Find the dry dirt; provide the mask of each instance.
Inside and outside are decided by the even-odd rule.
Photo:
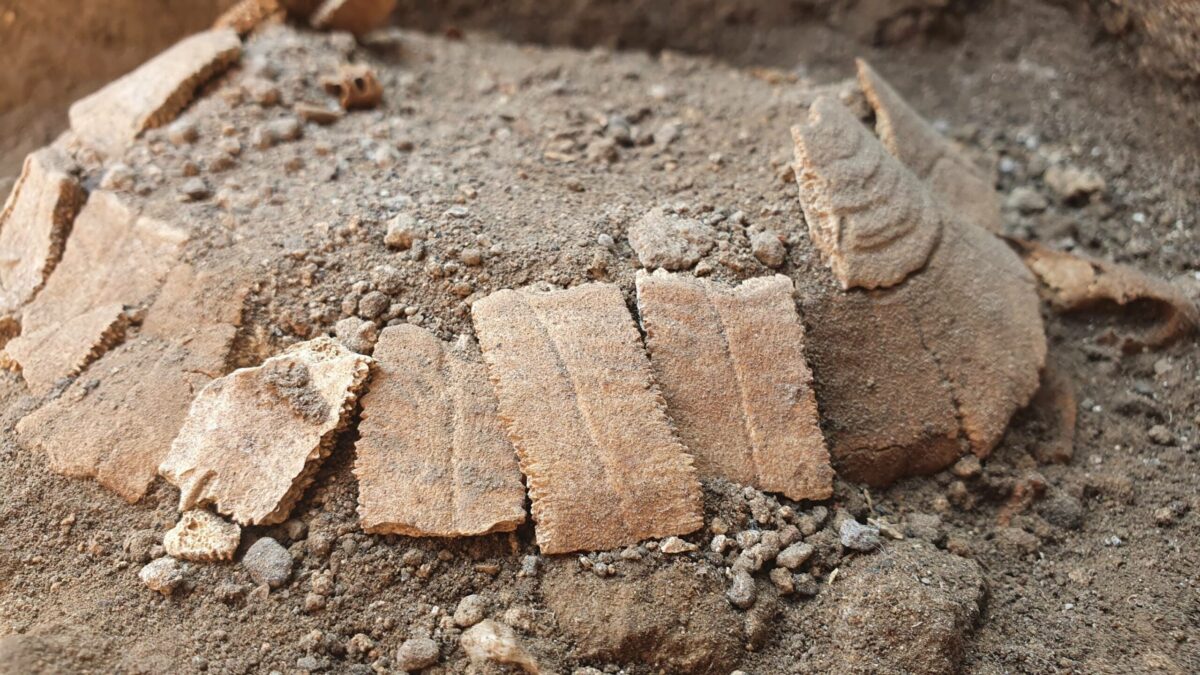
[[[705,528],[693,535],[609,553],[540,557],[528,523],[514,533],[451,541],[362,534],[355,513],[354,432],[345,433],[286,523],[246,529],[234,563],[186,563],[169,597],[150,591],[138,575],[177,518],[178,491],[159,480],[142,502],[131,506],[95,483],[55,475],[45,455],[18,444],[13,426],[41,403],[15,374],[0,375],[0,672],[394,672],[409,638],[433,638],[441,660],[430,672],[465,672],[472,667],[457,641],[464,628],[487,616],[507,625],[547,672],[890,672],[1194,672],[1200,668],[1200,562],[1198,359],[1192,342],[1126,355],[1110,336],[1140,318],[1129,312],[1061,316],[1045,309],[1052,383],[1068,382],[1079,405],[1073,456],[1062,464],[1060,391],[1048,390],[1016,418],[990,458],[879,490],[837,480],[831,500],[799,504],[717,480],[705,480]],[[198,139],[176,145],[165,130],[150,131],[120,158],[128,168],[106,182],[143,212],[190,233],[182,260],[253,280],[229,365],[256,365],[291,343],[328,333],[345,315],[418,324],[447,340],[472,331],[468,304],[494,290],[537,282],[565,286],[599,278],[619,284],[631,306],[638,263],[626,233],[653,206],[679,208],[712,224],[718,245],[700,260],[724,283],[772,274],[750,251],[754,231],[778,232],[788,244],[782,269],[805,294],[829,281],[807,235],[794,183],[785,181],[799,105],[809,86],[851,76],[854,56],[866,56],[915,107],[998,171],[1007,233],[1126,262],[1196,290],[1200,127],[1195,86],[1159,79],[1131,65],[1129,48],[1078,12],[1039,2],[996,2],[957,11],[892,47],[871,46],[821,22],[730,30],[728,42],[629,32],[585,40],[521,26],[512,35],[525,40],[603,42],[633,49],[674,45],[710,56],[513,46],[470,31],[462,39],[399,32],[358,49],[346,37],[272,30],[248,42],[240,64],[184,113]],[[350,113],[330,126],[306,124],[299,140],[276,133],[296,101],[326,102],[319,80],[349,59],[373,64],[386,91],[380,108]],[[1052,185],[1055,165],[1095,171],[1104,188],[1065,199]],[[284,581],[247,561],[271,557],[267,535],[285,545],[294,568]],[[406,213],[420,238],[404,251],[385,245],[388,221]],[[865,541],[854,519],[890,523],[905,540]],[[627,120],[631,143],[604,143],[614,116]],[[84,166],[85,186],[100,186],[101,167]]]

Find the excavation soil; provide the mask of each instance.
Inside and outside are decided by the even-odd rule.
[[[471,669],[457,639],[472,612],[455,612],[464,596],[479,594],[485,615],[509,625],[546,672],[600,670],[778,673],[850,670],[894,672],[1195,672],[1200,666],[1197,617],[1200,533],[1198,355],[1189,341],[1147,353],[1123,354],[1111,335],[1141,318],[1132,312],[1064,317],[1046,311],[1053,382],[1073,387],[1079,415],[1072,456],[1062,464],[1063,390],[1047,391],[1017,417],[991,458],[875,491],[838,480],[833,498],[817,505],[770,498],[718,480],[705,482],[705,529],[685,538],[700,550],[669,554],[650,546],[602,555],[538,557],[532,528],[452,542],[362,534],[357,522],[353,431],[347,432],[283,526],[247,528],[236,560],[258,538],[271,535],[287,547],[295,564],[289,580],[276,590],[256,586],[242,563],[187,564],[184,583],[168,598],[149,590],[137,576],[177,517],[178,492],[159,480],[141,503],[130,505],[95,483],[56,476],[44,455],[21,447],[11,429],[41,403],[15,374],[0,375],[3,431],[0,462],[0,672],[365,672],[397,668],[397,648],[411,637],[432,637],[441,651],[436,673]],[[494,290],[541,282],[562,287],[596,279],[620,284],[630,307],[638,263],[625,234],[651,207],[674,207],[713,224],[718,243],[698,264],[725,283],[773,273],[750,252],[751,231],[782,233],[789,250],[782,268],[802,294],[824,292],[829,278],[809,241],[787,163],[806,90],[853,74],[853,55],[865,55],[922,112],[963,142],[976,160],[998,166],[1007,232],[1125,262],[1196,288],[1197,92],[1126,67],[1124,49],[1069,12],[1037,3],[997,4],[965,17],[953,42],[931,35],[879,51],[817,25],[768,31],[700,57],[514,46],[468,32],[464,40],[399,33],[361,48],[342,37],[273,29],[249,41],[240,67],[209,87],[184,116],[197,128],[197,141],[175,145],[164,130],[149,133],[122,157],[129,174],[108,184],[140,209],[191,233],[182,258],[199,268],[231,265],[252,282],[232,365],[255,365],[291,343],[328,333],[344,315],[415,323],[447,340],[472,331],[468,304]],[[379,109],[351,113],[330,126],[306,125],[302,138],[261,148],[252,143],[300,102],[327,103],[318,79],[348,60],[372,63],[386,91]],[[815,551],[786,585],[765,564],[748,592],[726,576],[737,548],[721,548],[722,532],[750,550],[764,531],[784,532],[795,527]],[[908,537],[867,553],[838,546],[838,529],[847,516],[887,521]],[[1106,181],[1102,193],[1065,201],[1042,177],[1054,163],[1094,170]],[[384,244],[388,221],[411,214],[421,242],[405,251]],[[220,160],[222,140],[239,139],[240,154]],[[614,113],[627,119],[631,143],[611,128]],[[100,185],[102,166],[84,166],[87,187]]]

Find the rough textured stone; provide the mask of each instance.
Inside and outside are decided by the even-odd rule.
[[[185,580],[184,573],[176,559],[169,557],[161,557],[151,562],[142,568],[139,573],[140,580],[151,590],[166,596],[173,594]]]
[[[520,643],[511,628],[488,619],[481,622],[463,632],[460,638],[460,646],[474,664],[484,664],[488,663],[517,666],[527,672],[535,675],[540,672],[535,659]]]
[[[83,140],[105,154],[114,155],[145,130],[167,124],[188,104],[199,86],[224,70],[239,58],[242,44],[233,29],[218,29],[199,33],[182,40],[126,75],[112,82],[99,91],[73,104],[69,111],[71,129]]]
[[[690,269],[715,246],[715,233],[712,228],[696,220],[668,213],[659,207],[649,212],[628,231],[629,242],[640,262],[647,269],[662,268],[673,271]]]
[[[792,281],[784,276],[751,279],[734,288],[660,271],[653,274],[639,273],[636,281],[639,311],[654,372],[681,440],[694,457],[699,475],[723,477],[798,500],[827,498],[832,492],[833,473],[819,424],[817,405],[804,352],[805,336],[795,305]]]
[[[402,670],[413,672],[429,667],[437,663],[440,657],[438,644],[430,638],[418,637],[405,640],[397,650],[395,660],[396,667]]]
[[[721,583],[712,576],[698,576],[682,566],[669,566],[651,571],[644,569],[616,579],[604,579],[573,565],[556,567],[547,574],[542,586],[542,594],[561,628],[575,645],[573,657],[600,662],[634,663],[669,672],[728,674],[737,663],[741,650],[738,631],[729,629],[739,621],[737,613],[723,598]]]
[[[473,320],[498,397],[500,413],[519,455],[521,470],[527,476],[538,543],[546,554],[612,548],[636,543],[643,539],[690,533],[702,526],[701,492],[692,460],[673,433],[637,331],[619,290],[608,284],[587,284],[563,291],[549,292],[502,290],[474,303]]]
[[[183,513],[176,525],[165,534],[163,544],[167,554],[178,559],[202,561],[232,560],[234,554],[240,541],[241,529],[237,524],[228,522],[205,510],[194,510]]]
[[[370,357],[354,354],[330,338],[319,338],[295,345],[257,367],[239,369],[206,385],[196,398],[181,429],[159,469],[161,475],[180,488],[180,510],[209,505],[243,525],[280,523],[285,520],[327,455],[346,422],[369,373]]]
[[[1003,226],[999,196],[994,187],[994,178],[972,161],[958,145],[941,134],[918,113],[864,60],[858,58],[857,65],[859,83],[875,115],[875,130],[887,150],[927,183],[934,194],[956,217],[995,233],[1002,232]]]
[[[841,672],[957,673],[966,640],[982,612],[985,593],[984,579],[978,565],[972,561],[939,551],[928,544],[900,542],[889,546],[880,555],[858,557],[842,567],[837,583],[838,603],[831,617],[833,642],[842,647],[828,656],[829,664]]]
[[[364,531],[422,536],[465,536],[512,530],[525,521],[525,492],[514,448],[505,435],[496,410],[496,400],[484,366],[477,355],[469,355],[465,345],[448,346],[427,330],[410,325],[385,328],[375,348],[376,370],[369,392],[365,396],[354,472],[359,482],[359,513]]]

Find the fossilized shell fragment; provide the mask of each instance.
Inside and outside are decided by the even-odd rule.
[[[1068,312],[1099,310],[1112,306],[1143,320],[1147,325],[1141,330],[1121,337],[1121,346],[1127,351],[1135,351],[1144,347],[1158,347],[1195,331],[1200,324],[1200,310],[1179,288],[1167,281],[1149,276],[1129,266],[1051,249],[1034,242],[1011,240],[1018,248],[1025,263],[1041,282],[1048,300],[1057,311]]]
[[[231,523],[205,510],[191,510],[183,513],[176,525],[164,534],[163,545],[167,554],[178,559],[207,562],[232,560],[240,541],[241,529],[236,523]]]
[[[76,220],[60,263],[36,298],[26,305],[21,316],[21,335],[5,345],[8,355],[18,364],[29,387],[35,394],[44,394],[61,378],[73,376],[122,339],[126,322],[125,307],[137,307],[152,297],[174,262],[187,234],[169,224],[139,216],[113,192],[97,191],[91,195]]]
[[[376,371],[364,400],[354,472],[359,482],[359,512],[364,531],[419,536],[457,537],[513,530],[525,520],[525,491],[515,452],[497,417],[496,401],[482,361],[468,356],[464,347],[447,345],[429,331],[410,325],[385,328],[375,346]]]
[[[69,160],[57,150],[47,147],[33,152],[26,157],[21,173],[0,214],[0,316],[15,317],[16,313],[39,292],[61,257],[64,243],[76,216],[86,197],[77,179],[68,172]]]
[[[206,385],[194,400],[183,426],[158,470],[163,477],[180,488],[180,511],[209,505],[243,525],[273,524],[284,521],[330,451],[338,433],[343,429],[369,373],[371,359],[351,352],[330,338],[319,338],[295,345],[257,367],[239,369]]]
[[[310,20],[313,27],[323,29],[347,31],[357,35],[362,35],[382,25],[396,6],[396,0],[324,0],[311,15]]]
[[[793,300],[793,281],[782,275],[748,280],[736,288],[662,271],[653,274],[639,273],[637,280],[638,307],[655,376],[682,442],[694,456],[699,475],[722,477],[796,499],[823,499],[831,496],[833,473],[820,427],[811,374],[804,355],[805,334]]]
[[[899,164],[847,109],[831,98],[820,97],[809,110],[807,123],[791,128],[795,144],[795,174],[805,217],[813,243],[822,252],[843,288],[881,288],[895,285],[924,266],[940,237],[944,220],[933,197],[916,176]]]
[[[978,226],[949,219],[921,183],[868,133],[857,139],[854,155],[874,157],[875,168],[849,172],[846,159],[829,164],[836,169],[823,171],[820,191],[800,189],[804,213],[828,213],[829,196],[850,193],[885,195],[886,209],[939,224],[892,220],[890,226],[904,232],[941,230],[941,235],[919,269],[907,270],[912,259],[891,255],[889,249],[859,251],[862,268],[906,279],[889,289],[836,291],[803,300],[810,336],[808,353],[817,379],[817,392],[835,464],[843,475],[874,484],[886,484],[903,475],[935,471],[953,462],[966,449],[985,457],[1000,439],[1013,413],[1028,402],[1036,390],[1047,350],[1033,279],[1002,242]],[[834,138],[849,136],[850,115],[825,98],[814,106],[815,119],[799,135],[803,144],[820,144],[822,128]],[[879,239],[893,240],[880,220]],[[797,152],[800,159],[813,161],[817,154]],[[862,218],[867,211],[851,209],[850,215]]]
[[[935,196],[946,206],[954,218],[973,223],[997,234],[1003,229],[999,196],[994,187],[994,179],[967,156],[961,147],[941,134],[918,113],[864,60],[858,58],[857,65],[859,83],[875,115],[875,130],[886,149],[926,182]]]
[[[343,64],[336,76],[329,76],[322,79],[322,87],[331,95],[337,97],[342,108],[348,110],[374,108],[382,99],[383,90],[373,70],[365,64]]]
[[[268,21],[281,21],[286,13],[278,0],[242,0],[221,14],[215,21],[213,25],[213,29],[222,29],[229,28],[234,30],[240,35],[246,35],[260,25]]]
[[[60,395],[20,420],[15,428],[22,443],[47,453],[52,470],[73,477],[91,477],[129,502],[136,502],[145,495],[183,422],[194,396],[207,382],[228,372],[227,362],[241,317],[247,286],[233,270],[214,270],[197,275],[189,265],[179,265],[170,273],[156,301],[148,311],[141,333],[101,357]]]
[[[71,106],[69,112],[71,128],[79,138],[104,154],[117,154],[144,130],[169,124],[192,99],[197,88],[235,62],[240,57],[241,43],[236,31],[232,29],[214,29],[187,37],[132,71]]]
[[[501,290],[473,304],[473,318],[490,376],[496,388],[501,418],[518,453],[522,472],[527,476],[538,545],[547,554],[614,548],[649,538],[692,532],[702,525],[701,491],[691,459],[672,431],[635,325],[617,286],[588,283],[568,290],[542,293],[529,290]]]

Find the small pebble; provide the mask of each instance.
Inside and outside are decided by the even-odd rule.
[[[752,254],[764,265],[771,268],[776,268],[783,264],[786,256],[786,249],[777,234],[770,231],[764,230],[751,234],[750,241]]]
[[[812,556],[814,549],[812,545],[804,543],[795,543],[782,550],[776,557],[775,562],[781,567],[789,570],[793,570],[798,568],[802,565]]]
[[[847,518],[842,523],[839,529],[839,537],[843,546],[852,550],[867,552],[872,551],[880,547],[881,541],[879,530],[874,527],[862,524],[852,518]]]
[[[476,624],[484,619],[486,610],[486,601],[480,596],[476,594],[472,594],[466,596],[460,600],[453,614],[453,619],[456,625],[462,628],[467,628]]]
[[[171,595],[184,582],[184,573],[176,559],[169,557],[161,557],[151,562],[141,569],[139,573],[139,578],[150,590],[158,592],[165,596]]]
[[[432,666],[439,661],[439,649],[437,644],[434,640],[424,637],[406,639],[397,650],[395,657],[395,666],[403,671],[417,671]]]
[[[755,581],[748,571],[739,571],[734,574],[732,581],[726,593],[726,597],[731,604],[740,609],[748,609],[755,603],[756,597]]]
[[[209,187],[202,178],[194,177],[184,182],[180,188],[181,194],[191,201],[197,201],[205,199],[210,196],[211,192]]]
[[[254,543],[243,557],[242,564],[255,582],[260,585],[265,584],[272,588],[277,588],[283,585],[291,575],[293,563],[291,556],[285,548],[274,539],[269,537],[263,537]]]

